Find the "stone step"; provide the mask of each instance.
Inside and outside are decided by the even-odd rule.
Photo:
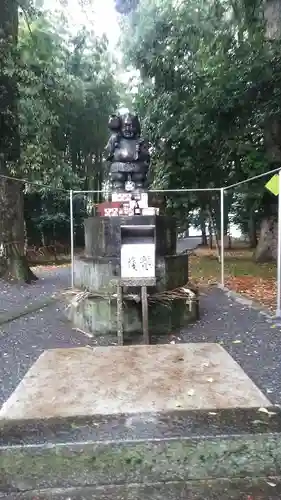
[[[55,489],[92,487],[94,492],[96,487],[103,487],[115,484],[126,485],[176,482],[174,488],[184,487],[188,489],[189,481],[201,481],[201,487],[210,480],[219,480],[226,477],[230,482],[250,478],[249,484],[253,484],[254,478],[280,476],[281,472],[281,412],[274,407],[262,412],[258,409],[169,412],[163,415],[155,414],[113,416],[96,418],[71,418],[60,420],[47,420],[39,422],[13,422],[2,426],[0,446],[0,463],[2,492],[31,492],[37,489]],[[159,498],[156,487],[154,498]],[[136,498],[146,498],[145,493]],[[173,498],[182,498],[177,495]]]
[[[211,500],[280,500],[281,496],[281,486],[280,477],[269,480],[268,478],[249,478],[241,480],[231,480],[226,479],[183,482],[171,482],[152,484],[116,485],[96,487],[72,488],[63,489],[35,490],[27,492],[8,494],[4,496],[5,500],[112,500]]]
[[[125,491],[123,499],[132,499],[135,487],[139,500],[147,498],[145,488],[136,485],[154,485],[150,499],[166,498],[161,494],[162,483],[171,483],[171,494],[167,488],[166,499],[195,498],[188,490],[193,483],[201,485],[198,491],[203,491],[209,481],[216,485],[223,478],[233,481],[249,478],[249,485],[254,484],[255,478],[267,478],[281,475],[281,413],[255,385],[225,350],[217,344],[193,344],[139,346],[56,349],[43,352],[0,411],[0,493],[14,495],[21,492],[27,499],[35,490],[68,491],[90,488],[97,499],[98,491],[105,491],[104,498],[110,498],[110,486],[116,484],[116,498],[122,498],[122,486]],[[213,498],[202,494],[202,500]],[[44,498],[53,498],[49,493]]]

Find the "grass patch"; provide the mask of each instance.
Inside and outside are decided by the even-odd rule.
[[[253,252],[248,249],[225,250],[225,285],[232,290],[246,296],[272,310],[275,308],[276,300],[276,263],[267,263],[259,264],[254,262],[252,258]],[[200,286],[209,286],[220,282],[220,277],[221,273],[220,264],[217,259],[215,251],[211,251],[207,249],[198,249],[190,258],[189,264],[190,266],[190,279]]]
[[[225,260],[224,264],[225,272],[225,277],[251,276],[263,278],[276,278],[276,263],[267,263],[259,264],[254,262],[252,258],[253,252],[249,250],[241,250],[237,250],[225,251]],[[220,264],[217,259],[215,251],[200,249],[195,252],[195,254],[190,257],[190,269],[191,277],[196,281],[209,280],[220,281]]]

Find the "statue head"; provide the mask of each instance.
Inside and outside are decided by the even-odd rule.
[[[127,139],[139,137],[141,132],[140,123],[137,115],[135,115],[131,113],[127,113],[123,115],[121,115],[121,132],[124,138],[129,138]]]
[[[129,139],[140,137],[141,131],[140,123],[138,116],[129,112],[122,114],[114,114],[110,117],[108,126],[111,131],[116,133],[120,133],[124,138]]]

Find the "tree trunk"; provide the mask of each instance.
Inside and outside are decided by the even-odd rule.
[[[212,225],[210,219],[208,221],[208,225],[209,241],[209,249],[211,250],[213,247],[213,242]]]
[[[23,192],[22,185],[18,182],[0,177],[0,245],[2,249],[0,260],[0,275],[6,278],[29,283],[37,278],[29,268],[25,254],[25,229],[23,213]]]
[[[218,231],[216,226],[214,222],[213,215],[212,217],[211,209],[208,207],[207,211],[208,213],[211,230],[214,235],[215,246],[216,248],[218,261],[220,262],[220,251],[219,244]]]
[[[254,255],[255,262],[265,262],[275,260],[277,259],[277,247],[278,229],[278,225],[275,217],[271,216],[273,217],[264,218],[261,224],[260,235],[259,241]]]
[[[0,10],[0,66],[1,70],[0,81],[0,172],[1,176],[9,176],[11,167],[15,170],[19,162],[20,152],[19,143],[20,145],[17,103],[18,95],[15,73],[15,48],[17,43],[18,25],[18,3],[14,0],[2,0]],[[0,261],[0,275],[14,279],[29,282],[36,277],[29,268],[25,254],[24,212],[23,197],[23,184],[0,176],[0,246],[1,250]]]
[[[265,4],[264,11],[264,15],[266,22],[266,34],[268,39],[277,39],[281,37],[281,7],[280,0],[267,0]]]
[[[255,217],[253,213],[251,213],[249,219],[248,228],[248,232],[250,248],[256,248],[257,246],[257,234]]]
[[[200,213],[200,225],[202,242],[201,242],[203,246],[207,246],[208,242],[207,240],[206,229],[206,224],[205,213],[201,208]]]
[[[232,248],[232,238],[230,233],[229,231],[228,238],[228,249],[231,250]]]

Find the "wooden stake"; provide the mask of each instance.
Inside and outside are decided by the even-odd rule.
[[[143,333],[144,343],[148,345],[150,344],[149,332],[148,325],[148,306],[147,287],[145,286],[141,286],[141,291],[142,311],[142,319]]]
[[[118,345],[123,345],[124,343],[123,319],[123,303],[122,290],[122,286],[118,285],[117,286],[117,329]]]

